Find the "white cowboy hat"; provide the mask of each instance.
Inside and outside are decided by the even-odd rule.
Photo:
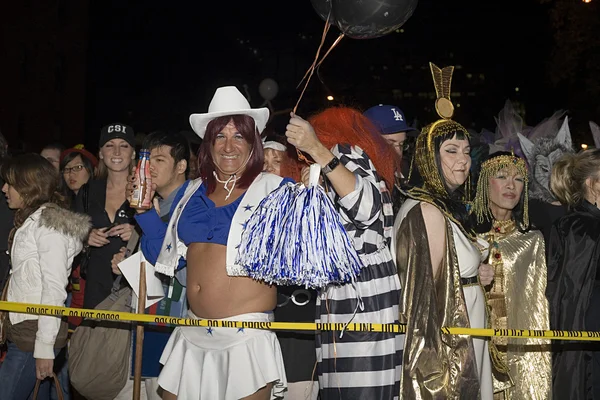
[[[236,87],[232,86],[226,86],[217,89],[209,105],[207,113],[190,115],[190,123],[193,130],[200,138],[204,138],[206,128],[209,122],[214,119],[222,116],[233,115],[247,115],[253,118],[260,134],[263,131],[269,118],[269,108],[264,108],[252,109],[248,101]]]

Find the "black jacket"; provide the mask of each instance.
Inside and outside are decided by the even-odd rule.
[[[116,275],[112,274],[111,262],[114,255],[119,252],[121,248],[128,244],[119,237],[110,237],[110,243],[102,247],[90,247],[90,257],[86,273],[86,283],[84,297],[84,308],[94,308],[110,294]],[[95,180],[89,182],[80,189],[76,198],[74,207],[77,212],[86,213],[92,217],[92,228],[97,229],[110,226],[112,222],[105,209],[107,180]],[[135,210],[130,207],[126,200],[121,206],[114,217],[114,221],[120,224],[125,223],[135,224],[134,216]],[[87,207],[85,207],[84,200],[87,195]]]
[[[589,330],[589,315],[599,304],[591,305],[590,301],[599,281],[600,243],[600,209],[585,201],[560,219],[553,225],[548,246],[548,276],[547,295],[550,307],[550,328],[554,330],[566,330],[585,331]],[[598,379],[598,373],[592,365],[591,352],[600,350],[596,342],[578,342],[556,341],[553,360],[553,398],[558,399],[592,399],[592,379]]]
[[[545,243],[549,243],[551,230],[554,223],[560,218],[566,214],[567,208],[561,205],[555,205],[536,199],[529,199],[529,212],[531,224],[537,229],[541,231],[544,237]],[[548,250],[548,246],[546,246],[546,250]]]

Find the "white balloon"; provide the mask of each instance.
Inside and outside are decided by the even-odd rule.
[[[278,92],[278,85],[276,81],[270,78],[266,78],[260,83],[259,88],[259,93],[266,101],[270,101],[275,98]]]

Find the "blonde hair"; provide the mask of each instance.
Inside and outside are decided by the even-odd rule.
[[[589,177],[594,181],[600,180],[600,149],[594,149],[592,150],[586,150],[576,154],[565,154],[554,164],[551,177],[551,189],[553,193],[563,205],[573,206],[584,200],[588,191],[586,181]]]

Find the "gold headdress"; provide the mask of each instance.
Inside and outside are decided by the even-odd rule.
[[[447,134],[461,132],[466,138],[470,136],[467,130],[460,124],[451,120],[454,111],[454,107],[450,99],[451,84],[454,67],[450,66],[441,69],[431,62],[430,67],[433,79],[437,97],[435,104],[436,110],[441,119],[425,127],[417,138],[415,152],[415,159],[419,172],[423,178],[424,182],[424,189],[431,192],[435,196],[447,197],[449,194],[444,183],[444,178],[441,176],[436,162],[434,141],[436,137],[442,136]]]
[[[466,231],[447,208],[444,200],[450,197],[446,184],[436,161],[435,138],[455,133],[470,138],[469,132],[460,124],[451,119],[454,112],[454,107],[450,99],[452,75],[454,70],[453,65],[441,69],[433,63],[429,63],[437,97],[435,104],[436,111],[441,119],[424,127],[416,140],[415,154],[413,159],[423,179],[423,188],[415,187],[405,192],[409,197],[433,204],[451,220],[455,222],[471,240],[475,238],[474,233]],[[413,166],[411,162],[411,171]]]
[[[473,211],[477,218],[477,223],[482,223],[494,220],[489,204],[490,200],[490,188],[489,179],[494,176],[503,169],[516,168],[517,172],[524,178],[524,188],[523,221],[519,221],[524,229],[529,226],[528,197],[528,175],[525,160],[514,155],[508,155],[504,154],[489,159],[482,163],[477,186],[477,190],[473,207]]]

